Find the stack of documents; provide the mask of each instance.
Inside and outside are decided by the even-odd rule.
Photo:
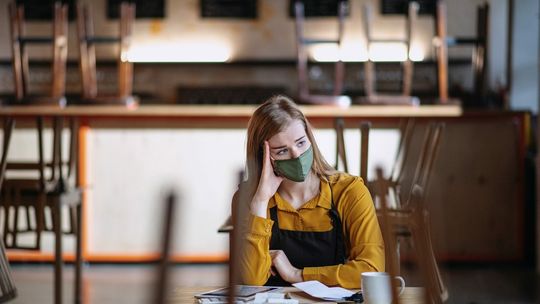
[[[293,284],[293,286],[305,292],[313,297],[320,298],[326,300],[334,301],[343,300],[344,298],[352,296],[354,292],[348,290],[340,287],[329,287],[325,285],[318,281],[307,281]]]

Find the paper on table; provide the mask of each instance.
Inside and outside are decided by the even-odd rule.
[[[355,293],[340,287],[328,287],[320,282],[318,281],[307,281],[293,284],[291,284],[295,287],[301,290],[314,297],[318,298],[335,300],[336,299],[340,299],[351,296]]]

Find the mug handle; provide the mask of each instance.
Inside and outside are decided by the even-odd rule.
[[[400,287],[399,296],[401,296],[404,291],[406,285],[404,280],[403,277],[399,276],[395,276],[394,278],[400,281],[401,286]]]

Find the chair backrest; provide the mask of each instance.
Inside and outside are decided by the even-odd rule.
[[[343,170],[348,173],[349,172],[346,151],[344,135],[344,122],[343,118],[335,118],[334,121],[334,128],[336,136],[336,152],[335,169],[338,170],[339,168],[339,163],[341,162],[343,166]]]
[[[399,129],[400,131],[400,138],[397,151],[395,160],[391,170],[390,177],[391,181],[396,181],[400,180],[403,173],[403,167],[406,159],[410,150],[411,138],[413,135],[415,123],[415,118],[410,118],[401,120]]]
[[[441,276],[435,256],[431,239],[429,216],[425,200],[425,193],[422,187],[416,184],[412,187],[410,199],[408,204],[413,211],[412,220],[418,229],[418,233],[422,235],[417,241],[417,250],[420,266],[426,290],[427,303],[444,303],[448,298],[448,291]]]
[[[134,102],[132,94],[133,78],[133,64],[127,60],[131,38],[134,18],[135,18],[135,3],[121,2],[120,8],[119,35],[113,37],[95,36],[92,15],[87,5],[77,3],[77,34],[79,45],[79,64],[81,76],[82,90],[82,96],[84,100],[92,102],[97,102],[98,98],[98,90],[96,74],[96,63],[95,44],[117,44],[119,51],[117,55],[118,71],[118,87],[117,94],[107,99],[112,103],[124,103],[129,104]]]
[[[396,195],[397,203],[397,207],[403,206],[409,199],[414,185],[417,184],[424,189],[428,189],[430,178],[433,170],[433,165],[439,149],[440,141],[444,127],[444,123],[431,123],[428,125],[423,125],[416,124],[413,129],[414,131],[409,140],[407,151],[403,152],[406,156],[403,160],[399,175],[397,175],[397,179],[392,181],[397,191]]]
[[[366,121],[362,121],[359,126],[360,134],[360,155],[359,162],[360,166],[359,171],[359,175],[367,184],[368,167],[369,145],[369,135],[371,127],[371,123]],[[342,118],[336,118],[334,121],[334,127],[336,135],[336,154],[335,169],[337,170],[339,166],[339,162],[341,161],[345,172],[349,172],[346,150],[344,135],[344,122]]]
[[[12,66],[14,79],[15,97],[17,102],[29,102],[55,104],[62,106],[66,105],[65,92],[66,64],[67,56],[67,4],[54,3],[54,19],[52,23],[52,36],[48,37],[37,37],[27,36],[25,32],[25,26],[24,9],[23,5],[17,5],[14,3],[9,3],[8,7],[10,23],[10,33],[12,53]],[[33,100],[29,100],[29,62],[27,48],[32,44],[36,45],[43,44],[51,44],[52,46],[51,86],[49,94],[42,94],[42,98],[33,98]]]
[[[344,22],[347,5],[345,1],[338,1],[338,28],[337,37],[334,39],[312,39],[304,37],[304,26],[305,22],[304,7],[303,1],[296,0],[294,5],[295,19],[296,46],[297,50],[297,63],[298,87],[300,99],[306,99],[310,96],[308,70],[307,64],[308,62],[308,54],[307,45],[325,44],[337,44],[337,50],[341,49],[344,33]],[[333,95],[337,96],[341,94],[343,90],[343,85],[345,72],[345,68],[340,56],[334,65],[334,72]]]
[[[369,152],[369,135],[371,127],[371,122],[361,122],[360,125],[361,144],[360,145],[360,169],[359,173],[360,177],[364,180],[364,183],[367,183],[368,179],[368,168],[369,160],[368,162]]]

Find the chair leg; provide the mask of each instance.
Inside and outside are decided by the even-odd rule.
[[[62,224],[61,215],[61,204],[57,203],[53,207],[53,222],[55,237],[55,259],[54,282],[54,299],[55,304],[62,304],[62,276],[63,268],[62,245],[62,235],[61,222]]]
[[[13,203],[14,211],[13,223],[12,232],[12,243],[14,247],[18,247],[17,235],[18,237],[18,229],[19,207],[21,203],[21,199],[19,189],[13,189],[15,190]]]
[[[9,243],[8,240],[8,236],[11,234],[9,222],[10,223],[11,208],[12,204],[11,195],[11,189],[4,189],[4,193],[3,197],[4,201],[4,208],[5,212],[4,219],[5,217],[4,226],[4,234],[3,239],[5,246],[9,248],[12,247],[13,242]]]
[[[82,287],[82,204],[78,204],[76,208],[76,219],[77,223],[76,224],[76,253],[75,276],[75,288],[74,286],[75,293],[74,297],[75,299],[75,303],[82,303],[82,293],[81,295]]]

